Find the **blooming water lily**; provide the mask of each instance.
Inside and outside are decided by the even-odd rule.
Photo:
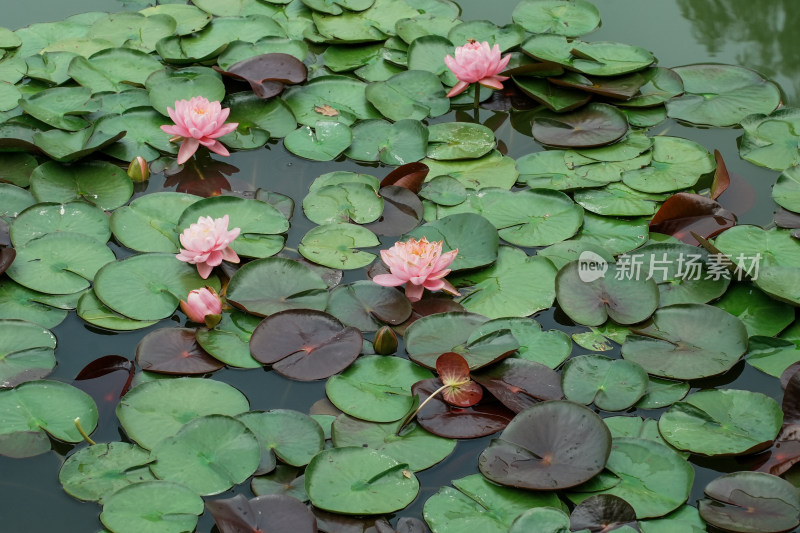
[[[461,296],[458,292],[450,283],[443,279],[451,270],[447,268],[456,257],[458,249],[442,254],[442,241],[431,243],[424,237],[418,241],[412,238],[405,242],[398,242],[390,249],[381,251],[382,260],[390,268],[390,274],[381,274],[374,277],[372,281],[383,286],[397,286],[406,284],[406,296],[412,302],[420,300],[425,288],[434,291],[444,290],[454,295]]]
[[[180,164],[186,162],[197,150],[200,145],[206,146],[210,150],[222,156],[230,156],[229,152],[218,138],[232,132],[238,127],[238,123],[224,123],[230,112],[229,108],[222,108],[219,101],[211,102],[200,95],[187,100],[179,100],[175,102],[175,108],[167,108],[168,113],[176,125],[165,125],[160,128],[165,132],[177,137],[172,140],[183,140],[176,160]]]
[[[180,240],[182,247],[176,257],[180,260],[197,266],[198,272],[203,279],[207,279],[214,266],[218,266],[224,260],[235,263],[239,263],[239,257],[229,245],[240,233],[240,227],[228,231],[229,217],[227,214],[221,218],[213,219],[209,217],[199,217],[198,222],[190,225],[180,236]]]
[[[470,39],[465,45],[456,48],[454,56],[447,55],[443,60],[459,81],[447,94],[447,97],[452,97],[462,93],[473,83],[477,83],[493,89],[503,89],[502,81],[506,81],[508,77],[498,75],[506,68],[512,55],[508,54],[503,58],[498,44],[491,47],[485,41],[480,43]]]

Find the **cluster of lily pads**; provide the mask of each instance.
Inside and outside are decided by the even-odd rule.
[[[704,531],[707,523],[725,531],[778,532],[797,527],[800,504],[793,465],[800,459],[800,323],[794,319],[800,300],[800,170],[800,111],[781,107],[778,87],[745,68],[723,65],[656,66],[653,54],[636,46],[579,39],[601,23],[597,8],[583,0],[521,0],[507,26],[458,19],[459,7],[448,0],[193,0],[191,4],[162,2],[135,13],[90,13],[0,34],[0,306],[0,455],[24,458],[48,452],[53,440],[91,443],[68,456],[58,476],[68,494],[103,505],[100,520],[110,532],[191,532],[206,508],[222,531],[338,531],[355,525],[380,531],[489,532],[636,530],[646,533]],[[301,237],[296,251],[285,248],[295,201],[268,188],[222,196],[165,191],[138,196],[123,167],[138,156],[190,183],[220,171],[205,153],[177,167],[177,147],[161,129],[175,101],[197,96],[222,101],[239,128],[220,140],[233,150],[257,149],[278,138],[291,154],[317,161],[347,159],[381,165],[367,173],[333,171],[315,178],[301,204],[303,215],[315,225]],[[690,124],[743,127],[739,153],[755,164],[782,171],[772,192],[782,209],[770,229],[736,224],[736,214],[725,208],[729,178],[721,157],[691,140],[646,132],[668,117]],[[448,278],[462,296],[430,294],[412,305],[400,290],[369,281],[386,268],[376,259],[380,238],[441,240],[445,251],[459,249]],[[97,359],[68,384],[44,379],[57,364],[55,329],[72,310],[95,329],[121,331],[151,328],[136,348],[136,363],[118,355]],[[224,367],[269,369],[293,381],[327,380],[312,413],[255,409],[237,388],[213,378]],[[243,263],[223,264],[206,280],[177,258],[180,233],[200,217],[224,217],[242,232],[231,246]],[[503,92],[474,87],[450,100],[444,95],[457,81],[442,59],[469,39],[489,42],[512,55]],[[421,490],[416,474],[446,459],[460,440],[500,433],[479,456],[478,472],[455,480],[424,502],[424,522],[407,516],[392,527],[384,517],[408,507]],[[732,389],[689,390],[733,369],[742,360],[783,382],[783,405],[760,393]],[[188,292],[207,285],[225,296],[226,307],[214,328],[167,325]],[[444,353],[461,356],[483,396],[472,406],[457,406],[433,394],[447,381],[433,372]],[[726,474],[707,485],[697,508],[686,504],[695,479],[689,455],[715,459],[742,456],[754,470]],[[89,382],[115,375],[116,418],[100,416]],[[493,133],[507,119],[531,149],[516,160],[506,155]],[[476,89],[484,108],[496,113],[484,124],[462,112],[454,123],[439,117],[474,102]],[[532,315],[554,307],[577,332],[545,331]],[[94,444],[90,437],[98,424],[120,424],[125,441]],[[579,259],[587,254],[606,265],[606,275],[586,280]],[[206,499],[249,481],[254,498]],[[343,270],[361,271],[366,279],[343,283]],[[695,279],[682,266],[691,256],[697,268]],[[747,268],[721,258],[758,260]],[[633,257],[640,261],[640,276],[629,275]]]

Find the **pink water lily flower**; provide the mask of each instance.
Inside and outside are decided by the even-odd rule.
[[[487,87],[499,90],[503,88],[502,82],[506,81],[509,77],[498,75],[506,68],[512,55],[508,54],[501,58],[501,53],[498,43],[490,48],[488,42],[479,42],[470,39],[464,46],[457,47],[455,51],[455,57],[448,55],[443,60],[459,81],[448,93],[446,97],[452,97],[462,93],[473,83],[478,83]]]
[[[461,296],[458,292],[450,283],[443,279],[451,270],[447,268],[456,257],[458,249],[442,254],[442,241],[431,243],[424,237],[418,241],[412,238],[405,242],[398,242],[388,250],[381,250],[382,261],[389,267],[391,273],[376,275],[372,280],[381,286],[398,286],[406,283],[405,293],[408,299],[413,302],[420,300],[425,288],[434,291],[443,290],[457,296]]]
[[[179,100],[175,102],[175,108],[167,108],[168,112],[175,125],[165,125],[160,127],[164,132],[176,136],[175,140],[182,139],[182,143],[178,154],[177,162],[181,164],[187,161],[197,150],[200,145],[206,146],[210,150],[222,156],[230,156],[229,152],[223,144],[216,139],[231,132],[238,128],[238,123],[230,123],[224,124],[230,113],[230,108],[222,108],[219,101],[211,102],[200,95],[187,100]]]
[[[221,218],[213,219],[209,217],[199,217],[198,222],[190,225],[180,236],[180,240],[182,247],[176,257],[180,260],[197,266],[198,272],[203,279],[207,279],[214,266],[220,265],[223,260],[237,263],[241,260],[229,244],[240,235],[240,227],[228,231],[229,218],[227,214]]]
[[[204,288],[192,290],[188,293],[186,301],[180,300],[180,307],[190,320],[198,323],[211,322],[212,326],[219,322],[219,317],[222,312],[222,306],[220,298],[213,288],[207,286]]]

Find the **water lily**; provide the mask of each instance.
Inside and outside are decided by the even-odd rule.
[[[456,48],[454,56],[447,55],[443,60],[459,81],[448,93],[446,97],[452,97],[462,93],[473,83],[477,83],[493,89],[503,89],[503,83],[509,77],[498,75],[506,68],[511,57],[510,53],[501,58],[501,51],[497,43],[491,49],[487,41],[479,43],[474,40],[469,40],[465,45]]]
[[[205,323],[210,328],[216,326],[220,321],[222,310],[222,305],[219,296],[213,288],[207,286],[203,288],[193,290],[188,293],[186,301],[180,300],[180,306],[183,311],[191,321],[199,323]]]
[[[382,274],[374,276],[373,281],[381,286],[397,286],[406,284],[405,292],[408,299],[413,302],[421,299],[424,289],[435,291],[443,290],[457,296],[461,295],[450,283],[443,279],[451,270],[447,268],[456,257],[458,249],[442,254],[442,241],[430,243],[424,236],[421,240],[410,239],[406,242],[398,242],[388,250],[381,250],[382,261],[390,268],[390,274]]]
[[[198,272],[203,279],[207,279],[214,267],[220,264],[224,260],[236,263],[240,260],[237,254],[229,245],[240,233],[240,227],[228,231],[229,217],[226,213],[222,218],[199,217],[198,222],[190,225],[180,236],[180,240],[182,247],[176,257],[180,260],[197,266]]]
[[[187,100],[179,100],[175,102],[175,108],[167,108],[168,113],[176,125],[165,125],[160,127],[164,132],[174,135],[173,141],[182,141],[177,160],[179,164],[186,162],[197,150],[200,145],[206,146],[210,150],[222,156],[230,156],[229,152],[223,144],[216,139],[231,132],[238,128],[238,123],[224,123],[230,112],[229,108],[222,108],[219,101],[211,102],[200,95]]]

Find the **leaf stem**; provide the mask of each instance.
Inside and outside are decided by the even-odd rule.
[[[405,418],[400,426],[394,435],[398,436],[405,427],[413,420],[426,404],[430,401],[442,391],[450,386],[445,384],[436,390],[427,398],[409,415]]]
[[[85,431],[82,426],[80,422],[80,417],[78,417],[74,419],[74,423],[77,429],[83,438],[91,445],[95,445],[96,443],[97,442],[93,441]]]
[[[474,85],[475,91],[474,104],[475,116],[477,122],[478,116],[478,110],[480,103],[480,84],[475,83],[477,84]]]

